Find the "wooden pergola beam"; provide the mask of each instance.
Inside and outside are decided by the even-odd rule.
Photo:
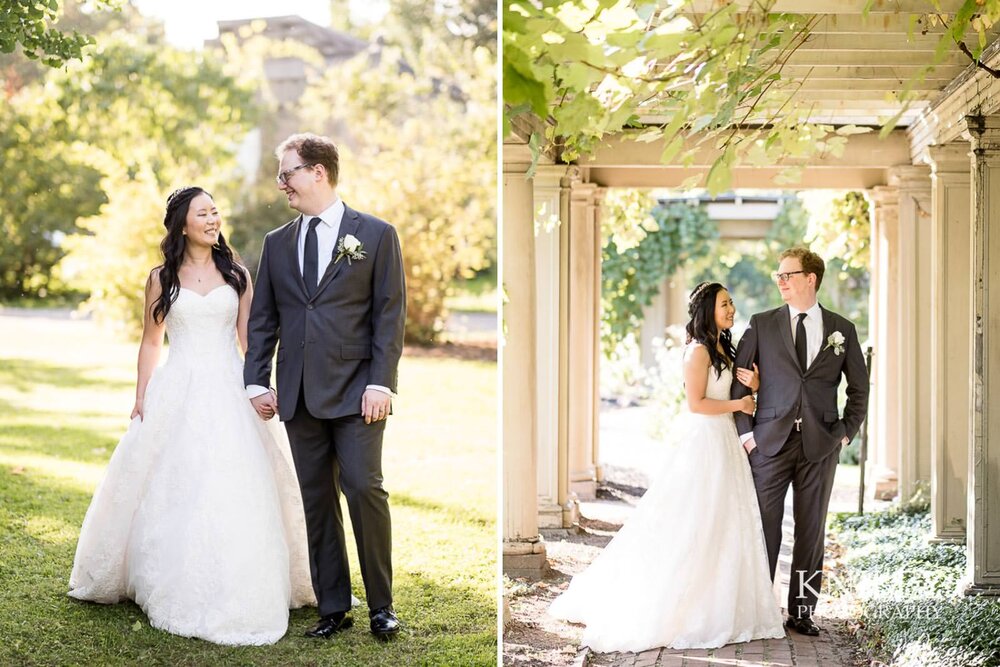
[[[731,188],[776,189],[867,189],[886,183],[886,169],[849,167],[828,169],[813,167],[804,168],[801,180],[783,185],[776,181],[782,168],[737,167],[732,170]],[[708,170],[663,166],[640,168],[597,167],[589,169],[589,180],[602,187],[639,188],[679,188],[693,175],[700,175],[703,183]]]
[[[876,132],[849,136],[842,156],[838,157],[831,155],[815,156],[807,160],[784,160],[778,167],[809,164],[815,167],[828,168],[873,168],[884,169],[901,164],[910,164],[909,144],[905,132],[897,129],[884,139],[879,139]],[[578,164],[592,169],[602,167],[662,167],[660,157],[667,142],[662,139],[651,142],[639,142],[617,135],[605,141],[590,157],[581,159]],[[720,155],[719,151],[706,145],[699,147],[694,155],[693,167],[710,167]]]
[[[777,0],[771,8],[771,13],[780,13],[862,15],[866,13],[867,0]],[[874,0],[867,13],[871,15],[892,14],[929,14],[935,11],[929,0]],[[718,10],[723,3],[719,0],[696,0],[688,9],[693,13],[707,13]],[[954,14],[964,3],[960,0],[940,0],[941,12]],[[757,0],[733,0],[724,4],[735,4],[744,11],[758,6]]]

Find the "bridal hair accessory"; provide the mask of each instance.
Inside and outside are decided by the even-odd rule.
[[[693,317],[696,309],[696,305],[701,297],[706,293],[708,289],[713,283],[706,281],[697,285],[691,293],[688,301],[689,305],[688,310],[689,316]]]

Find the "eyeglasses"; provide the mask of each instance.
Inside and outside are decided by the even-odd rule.
[[[805,274],[806,272],[802,270],[789,272],[781,273],[773,273],[772,278],[779,282],[786,283],[789,279],[790,276],[798,274]]]
[[[287,185],[288,179],[294,172],[302,168],[311,167],[315,166],[315,164],[309,163],[305,163],[279,173],[276,178],[277,182],[284,185]]]

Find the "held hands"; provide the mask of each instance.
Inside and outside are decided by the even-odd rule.
[[[736,368],[736,375],[739,382],[745,386],[751,389],[752,392],[757,392],[760,386],[759,377],[759,372],[756,362],[753,365],[753,371],[743,368]]]
[[[752,395],[748,395],[738,400],[741,404],[739,410],[740,411],[749,415],[753,415],[756,407],[755,401]]]
[[[373,389],[367,389],[364,393],[362,399],[362,414],[367,425],[387,418],[391,407],[391,396],[381,391]]]
[[[260,418],[265,421],[269,420],[274,416],[278,409],[277,398],[273,388],[266,393],[251,399],[251,403]]]

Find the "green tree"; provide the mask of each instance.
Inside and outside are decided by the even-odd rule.
[[[16,104],[0,104],[0,168],[5,176],[0,181],[0,278],[0,298],[43,296],[52,291],[52,270],[67,252],[59,241],[66,235],[77,231],[76,221],[79,217],[93,215],[107,199],[99,187],[102,173],[89,164],[85,153],[51,122],[52,106],[34,96],[29,95],[18,99]]]
[[[415,59],[428,39],[443,41],[457,47],[470,41],[474,46],[488,49],[495,56],[497,49],[497,20],[496,3],[489,0],[435,0],[431,2],[424,0],[390,0],[388,13],[368,37],[380,38],[388,44],[401,48],[405,60]]]
[[[67,273],[76,276],[81,287],[91,290],[87,307],[104,317],[135,330],[141,321],[143,287],[148,270],[159,262],[158,243],[163,234],[162,219],[167,193],[182,185],[195,183],[212,191],[222,211],[229,211],[243,184],[233,158],[253,119],[252,94],[224,72],[221,65],[205,54],[177,50],[148,42],[136,36],[108,36],[85,62],[70,64],[65,71],[50,72],[43,90],[25,90],[51,102],[54,111],[48,120],[85,153],[88,159],[104,176],[99,192],[107,193],[108,201],[95,216],[78,221],[84,233],[68,239]]]
[[[678,268],[711,252],[719,232],[703,208],[685,203],[672,203],[662,207],[649,195],[634,190],[608,194],[607,217],[614,221],[614,227],[642,227],[647,233],[636,245],[626,244],[623,249],[612,239],[605,244],[602,253],[602,321],[601,326],[602,346],[606,355],[612,359],[619,344],[630,334],[637,334],[643,319],[643,310],[659,292],[665,279],[674,274]]]
[[[94,38],[73,30],[67,33],[53,26],[59,19],[60,3],[56,0],[9,0],[0,5],[0,53],[12,54],[19,45],[25,57],[40,62],[49,67],[61,67],[68,61],[82,58],[84,47],[94,43]],[[91,6],[98,10],[113,10],[119,8],[119,0],[91,0]]]
[[[165,34],[162,22],[141,15],[136,7],[130,2],[123,3],[113,11],[95,11],[93,6],[74,2],[62,4],[62,14],[59,18],[58,27],[62,32],[76,31],[97,39],[117,31],[123,31],[136,35],[144,35],[146,39],[152,43],[163,43]],[[0,85],[8,98],[23,87],[40,81],[51,68],[37,59],[30,59],[20,48],[11,53],[0,53]]]
[[[567,162],[591,151],[604,136],[638,126],[640,114],[662,118],[662,123],[628,135],[640,141],[666,140],[662,160],[690,164],[696,151],[705,146],[719,150],[719,156],[705,178],[706,187],[713,193],[727,189],[732,166],[741,162],[764,164],[783,156],[803,157],[820,151],[841,152],[847,137],[835,135],[832,127],[806,124],[808,105],[798,105],[793,97],[794,83],[781,78],[781,64],[809,37],[810,20],[797,15],[769,13],[769,3],[753,4],[721,3],[709,14],[693,12],[693,0],[678,0],[661,9],[655,3],[632,0],[570,0],[563,2],[505,2],[503,42],[503,67],[506,128],[518,116],[527,116],[529,124],[546,129],[531,142],[538,152],[544,150]]]

